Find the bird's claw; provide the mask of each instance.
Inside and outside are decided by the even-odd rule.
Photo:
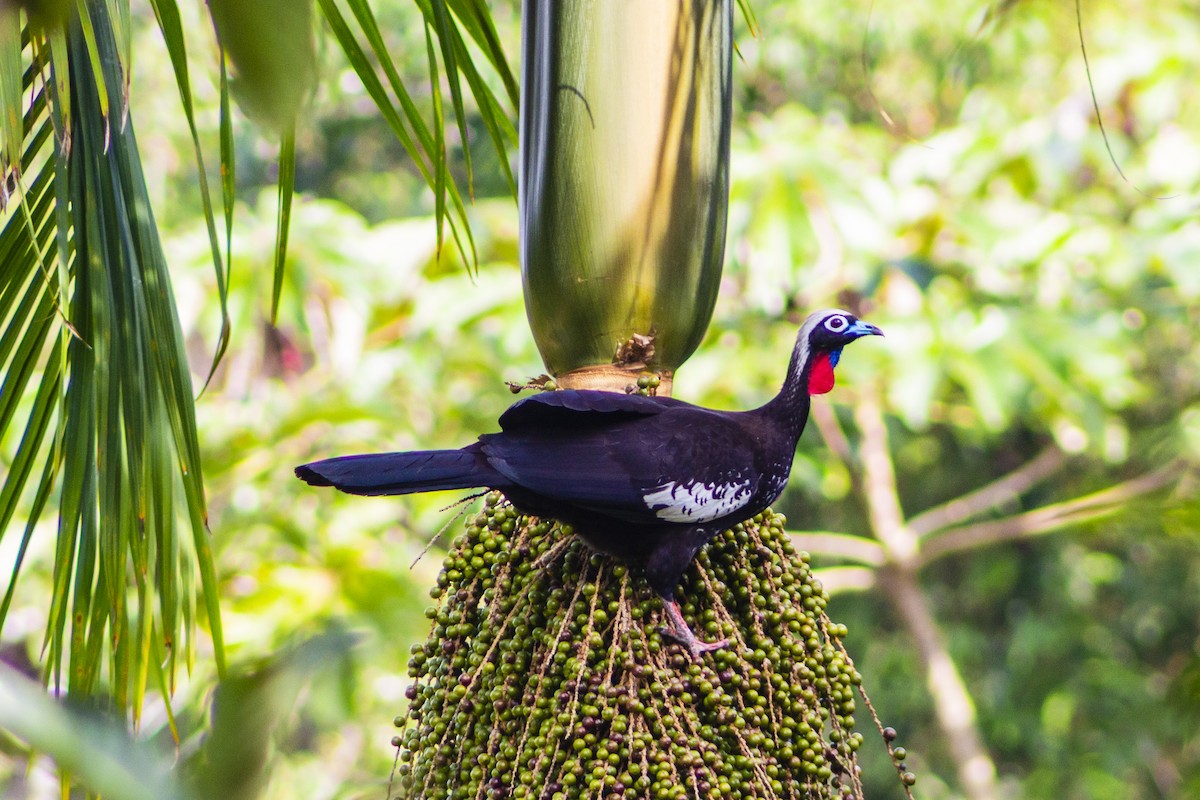
[[[693,661],[697,660],[705,653],[721,649],[729,645],[731,640],[725,638],[709,643],[703,642],[697,638],[685,621],[677,604],[673,601],[664,601],[664,607],[671,622],[670,627],[663,627],[662,633],[682,645],[689,653]]]
[[[693,661],[699,660],[703,654],[725,648],[731,643],[727,637],[714,642],[703,642],[693,635],[688,636],[682,635],[673,630],[664,629],[663,633],[683,646],[689,653]]]

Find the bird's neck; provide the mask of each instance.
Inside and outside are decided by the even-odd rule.
[[[808,389],[812,357],[805,340],[800,340],[794,349],[790,362],[786,378],[779,394],[757,411],[797,440],[804,429],[810,409],[811,399]]]

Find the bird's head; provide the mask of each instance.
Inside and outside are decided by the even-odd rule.
[[[840,358],[843,347],[856,339],[870,335],[884,335],[878,327],[860,320],[848,312],[836,309],[827,309],[812,313],[804,322],[797,337],[795,359],[801,375],[807,378],[807,391],[809,395],[828,393],[835,386],[834,370]]]

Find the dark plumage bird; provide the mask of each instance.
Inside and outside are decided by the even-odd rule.
[[[330,486],[357,495],[389,495],[484,486],[501,491],[521,512],[567,521],[594,548],[643,568],[650,586],[661,596],[676,638],[695,656],[727,644],[699,642],[685,622],[674,598],[675,587],[698,550],[716,534],[763,511],[781,494],[787,482],[797,443],[808,418],[811,395],[829,392],[834,384],[834,369],[845,345],[865,335],[882,335],[879,329],[842,310],[822,310],[809,316],[799,330],[786,379],[778,395],[760,408],[744,412],[714,411],[674,399],[585,390],[547,392],[515,402],[498,420],[502,432],[482,435],[477,442],[459,450],[422,451],[343,456],[296,467],[297,476],[315,486]]]

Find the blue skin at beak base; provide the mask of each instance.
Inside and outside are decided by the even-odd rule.
[[[855,322],[846,333],[856,336],[877,335],[882,336],[884,335],[881,329],[874,325],[860,320]]]

